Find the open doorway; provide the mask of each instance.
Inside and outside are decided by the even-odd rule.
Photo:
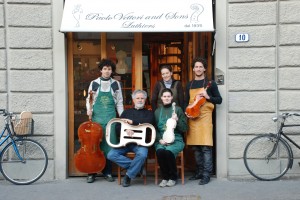
[[[104,34],[96,33],[68,33],[68,65],[69,115],[69,148],[68,152],[69,168],[69,175],[74,176],[83,175],[75,169],[73,158],[80,146],[77,135],[77,129],[81,123],[88,120],[86,113],[85,103],[86,93],[90,81],[99,76],[99,71],[97,66],[102,57],[109,58],[118,63],[119,56],[123,55],[122,59],[126,64],[126,69],[119,70],[113,77],[122,82],[125,109],[131,106],[131,92],[137,88],[135,80],[140,78],[142,88],[147,91],[151,100],[151,94],[155,84],[161,77],[159,66],[163,64],[168,64],[172,65],[174,73],[174,78],[181,81],[184,88],[188,81],[192,80],[192,75],[191,64],[193,57],[198,56],[205,57],[208,61],[208,75],[211,80],[214,76],[213,56],[211,55],[213,43],[213,33],[209,32],[164,32],[162,33],[142,33],[140,38],[136,38],[134,34],[130,33],[108,33],[103,37]],[[191,170],[195,167],[193,153],[188,146],[185,151],[185,162],[186,170]],[[142,65],[137,65],[135,62],[135,56],[141,56]],[[136,53],[136,44],[140,45],[142,50],[141,54]],[[142,68],[142,73],[137,75],[135,72],[138,68]],[[150,99],[147,104],[150,109]],[[214,156],[214,161],[216,160],[216,156]],[[148,172],[151,174],[152,170]]]

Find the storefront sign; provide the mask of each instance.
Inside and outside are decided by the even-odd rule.
[[[95,0],[65,0],[65,3],[62,22],[60,31],[63,32],[210,32],[214,31],[213,23],[212,4],[212,0],[150,0],[146,1],[136,0],[111,0],[107,1]]]

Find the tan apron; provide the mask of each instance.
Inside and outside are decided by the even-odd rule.
[[[202,145],[213,146],[213,140],[212,136],[213,132],[212,115],[213,110],[215,105],[207,101],[200,109],[200,113],[201,113],[199,117],[192,119],[188,119],[188,123],[189,127],[187,135],[187,140],[186,144],[189,145]],[[189,104],[190,102],[190,104],[194,102],[194,97],[204,89],[202,88],[198,88],[196,89],[191,89],[189,90],[190,96]]]

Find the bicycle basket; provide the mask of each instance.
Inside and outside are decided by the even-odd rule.
[[[19,136],[32,135],[33,133],[34,125],[34,121],[31,116],[32,116],[31,112],[24,111],[20,114],[20,118],[17,118],[13,120],[12,121],[14,133]]]

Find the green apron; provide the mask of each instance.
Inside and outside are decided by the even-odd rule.
[[[155,148],[156,150],[161,149],[163,149],[171,151],[174,155],[175,157],[183,150],[184,146],[183,139],[182,141],[182,136],[178,133],[177,133],[174,128],[175,139],[173,143],[169,145],[161,145],[159,142],[159,141],[155,143]],[[173,112],[172,107],[168,108],[160,107],[160,113],[157,126],[158,131],[157,134],[161,134],[160,135],[162,139],[163,134],[166,129],[166,125],[167,121],[172,115]]]
[[[101,80],[100,83],[98,90],[98,95],[96,101],[93,106],[93,110],[92,121],[99,123],[102,126],[103,130],[103,134],[102,141],[100,144],[100,149],[104,152],[105,156],[106,157],[111,148],[108,144],[107,144],[105,135],[106,131],[106,126],[107,124],[111,119],[116,117],[115,103],[113,97],[111,93],[111,87],[109,92],[104,92],[100,91],[101,87]],[[111,143],[116,143],[116,138],[114,126],[112,126],[111,129],[111,133],[113,133],[110,138],[111,138]]]

